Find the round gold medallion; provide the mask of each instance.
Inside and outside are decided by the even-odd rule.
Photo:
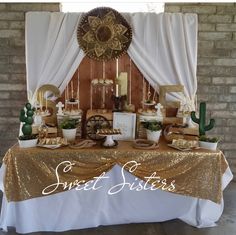
[[[105,7],[100,7],[92,10],[85,14],[80,23],[78,27],[77,38],[80,46],[86,54],[90,58],[100,61],[109,61],[107,60],[118,58],[126,52],[131,42],[132,38],[132,32],[131,28],[128,23],[122,15],[118,12],[111,8]]]

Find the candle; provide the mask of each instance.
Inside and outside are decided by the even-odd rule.
[[[118,97],[119,97],[119,84],[116,84],[116,89],[115,96]]]
[[[131,65],[132,66],[131,60],[130,58],[130,62],[129,75],[129,82],[130,80],[129,87],[129,104],[131,104],[131,79],[132,69]]]
[[[74,92],[73,85],[73,81],[71,81],[71,95],[73,99],[74,97]]]
[[[67,110],[67,101],[66,103],[67,97],[67,87],[66,87],[64,92],[65,98],[65,110]]]
[[[103,79],[105,79],[105,62],[103,60]]]
[[[43,110],[43,104],[44,106],[43,100],[44,102],[43,92],[41,92],[41,96],[42,108],[42,112]]]
[[[90,81],[90,110],[92,110],[93,102],[93,94],[92,85]]]
[[[42,111],[42,92],[39,92],[39,98],[40,108],[41,113]]]
[[[79,105],[79,100],[80,102],[79,95],[79,88],[80,84],[79,77],[79,70],[78,68],[77,75],[77,79],[78,83],[77,88],[77,94],[78,106],[78,110],[80,106]]]
[[[127,88],[128,84],[128,74],[125,72],[121,72],[119,75],[119,76],[116,80],[119,85],[120,85],[120,94],[121,96],[126,95],[128,94],[127,90],[128,86]]]
[[[116,78],[118,78],[119,72],[119,61],[120,60],[116,59]]]
[[[142,91],[143,95],[142,93],[143,98],[142,96],[143,101],[142,104],[142,108],[144,109],[145,95],[145,90],[144,92],[145,85],[144,76],[143,78],[143,91],[142,89],[143,93]]]
[[[68,102],[69,99],[69,87],[67,82],[66,91],[66,95],[67,93],[66,98]]]
[[[47,94],[47,90],[46,93],[46,112],[47,110],[47,96],[48,98]]]
[[[93,64],[91,58],[90,61],[90,110],[92,110],[93,102],[93,92],[91,80],[93,79]]]
[[[153,101],[155,101],[156,89],[156,85],[154,88]]]

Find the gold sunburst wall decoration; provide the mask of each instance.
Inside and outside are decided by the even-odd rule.
[[[86,54],[90,58],[100,61],[109,61],[107,60],[118,58],[126,52],[131,42],[132,38],[132,30],[130,26],[124,17],[118,12],[111,8],[105,7],[100,7],[92,10],[85,14],[79,24],[77,34],[77,38],[80,46]]]

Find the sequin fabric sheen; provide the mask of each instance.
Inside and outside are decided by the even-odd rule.
[[[5,193],[8,201],[20,201],[43,196],[42,191],[48,186],[57,182],[56,169],[59,164],[65,161],[73,163],[72,169],[66,172],[63,167],[58,167],[58,173],[61,182],[73,183],[75,184],[79,182],[85,183],[112,169],[115,164],[119,164],[122,168],[128,161],[135,161],[140,164],[132,174],[145,182],[149,176],[155,172],[155,175],[166,180],[165,183],[170,185],[174,181],[175,188],[172,192],[177,194],[211,200],[212,202],[220,203],[222,196],[221,184],[222,176],[228,165],[222,152],[218,150],[215,152],[201,149],[187,152],[183,152],[170,148],[162,141],[158,150],[146,150],[134,149],[131,142],[124,142],[120,141],[118,148],[112,149],[107,149],[97,146],[87,149],[71,149],[68,147],[52,150],[40,148],[21,149],[16,145],[9,149],[3,160],[6,166],[4,185]],[[163,183],[153,180],[148,181],[160,190],[164,190]],[[61,186],[56,189],[53,193],[63,192],[66,189]],[[129,171],[129,166],[124,167]]]

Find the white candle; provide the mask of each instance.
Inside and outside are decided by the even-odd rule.
[[[91,58],[90,60],[90,110],[92,110],[93,106],[93,94],[92,83],[91,82],[93,78],[93,64]]]
[[[156,89],[156,85],[154,88],[153,101],[155,101]]]
[[[66,103],[67,97],[67,87],[66,87],[64,92],[65,94],[65,110],[67,110],[67,101]]]
[[[93,106],[93,94],[92,85],[90,81],[90,110],[92,110]]]
[[[40,108],[41,113],[42,111],[42,92],[39,92],[39,98]]]
[[[130,66],[129,70],[130,68],[129,75],[129,81],[130,79],[129,88],[129,104],[131,104],[131,78],[132,70],[132,66],[131,68],[132,64],[131,59],[130,60]]]
[[[143,97],[142,108],[144,109],[145,95],[145,90],[144,92],[145,85],[144,76],[143,78],[143,91],[142,89],[143,93],[143,95],[142,93]]]
[[[43,112],[44,99],[43,94],[44,96],[43,92],[41,92],[41,96],[42,104],[42,110]]]
[[[46,92],[46,112],[47,110],[47,90]]]
[[[119,72],[119,61],[120,60],[116,59],[116,78],[118,78]]]
[[[69,89],[68,84],[67,82],[66,91],[66,99],[69,100]]]
[[[78,71],[78,75],[77,73],[78,77],[77,75],[78,80],[77,91],[77,98],[79,101],[79,84],[80,86],[79,77],[79,68]]]
[[[116,89],[115,96],[118,97],[119,97],[119,84],[116,84]]]
[[[103,60],[103,79],[105,79],[105,62]]]
[[[71,81],[71,89],[72,95],[71,93],[72,97],[73,99],[74,97],[74,92],[73,85],[73,81]]]

